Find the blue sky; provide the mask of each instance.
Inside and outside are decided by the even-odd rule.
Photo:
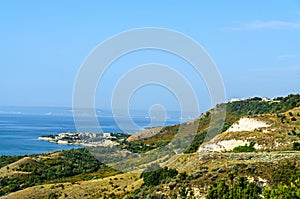
[[[9,106],[72,106],[72,99],[73,85],[80,66],[91,50],[107,38],[129,29],[147,27],[159,27],[172,29],[180,32],[192,38],[202,45],[214,61],[223,79],[227,98],[238,97],[264,96],[271,97],[285,95],[291,93],[300,93],[300,1],[195,1],[105,1],[11,1],[1,1],[0,6],[0,56],[0,91],[1,95],[0,105]],[[96,106],[100,108],[109,108],[111,91],[117,78],[121,76],[125,69],[120,70],[120,66],[127,66],[128,70],[138,64],[153,62],[167,63],[177,69],[185,63],[178,59],[163,53],[147,51],[126,57],[118,61],[104,79],[107,86],[99,86],[96,96]],[[175,98],[167,91],[157,87],[139,89],[133,98],[131,106],[139,110],[148,107],[152,104],[164,104],[170,109],[176,109],[178,105]],[[190,70],[182,70],[197,90],[197,97],[202,100],[199,106],[203,109],[208,109],[210,102],[208,93],[203,82],[194,77]]]

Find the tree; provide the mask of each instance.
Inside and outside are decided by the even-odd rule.
[[[259,194],[263,191],[262,190],[259,186],[254,183],[249,183],[246,177],[240,177],[237,182],[230,186],[226,184],[225,180],[221,180],[217,183],[215,183],[211,186],[210,187],[206,197],[209,199],[257,199],[261,198]]]

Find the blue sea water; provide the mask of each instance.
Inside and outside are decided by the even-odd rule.
[[[60,145],[41,140],[38,140],[38,137],[43,135],[56,134],[63,132],[71,131],[76,132],[76,131],[71,108],[43,107],[0,107],[0,155],[21,155],[42,153],[56,150],[60,150],[80,147],[81,146],[67,145]],[[101,110],[98,116],[98,121],[104,132],[122,132],[116,123],[110,111],[105,111]],[[131,133],[140,130],[144,127],[148,127],[151,121],[145,112],[141,111],[135,111],[132,118],[137,125],[141,127],[141,129],[132,129]],[[182,121],[178,112],[172,112],[170,116],[165,120],[164,125],[170,125],[178,123]],[[158,125],[162,123],[157,120]]]

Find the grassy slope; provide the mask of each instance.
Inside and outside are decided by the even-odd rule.
[[[136,172],[122,174],[118,174],[110,177],[106,177],[102,179],[90,180],[81,180],[74,183],[67,182],[61,183],[56,183],[33,186],[20,191],[9,194],[7,198],[11,199],[20,198],[96,198],[120,198],[128,193],[132,192],[139,188],[143,182],[140,178],[139,180],[140,172],[138,171]]]
[[[89,152],[87,149],[74,149],[66,151],[49,153],[38,155],[32,155],[24,157],[13,163],[6,165],[0,169],[0,195],[2,195],[28,187],[44,184],[70,182],[74,183],[78,181],[103,178],[121,173],[114,169],[110,168],[96,160]]]

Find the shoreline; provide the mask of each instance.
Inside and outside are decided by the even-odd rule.
[[[121,141],[128,138],[129,136],[128,134],[122,133],[98,133],[84,132],[80,133],[68,132],[63,132],[58,134],[52,135],[47,135],[38,137],[38,140],[41,140],[61,145],[74,145],[90,147],[103,146],[107,147],[108,146],[112,146],[116,145]]]

